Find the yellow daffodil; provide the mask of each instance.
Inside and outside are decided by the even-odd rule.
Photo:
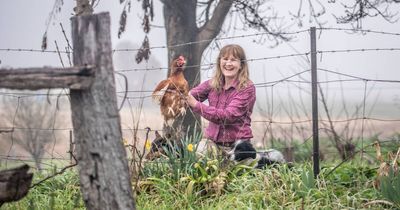
[[[123,142],[124,146],[128,146],[128,141],[124,138],[123,137]]]
[[[151,142],[148,140],[146,140],[145,145],[146,150],[150,151],[149,150],[151,149]]]
[[[188,144],[187,146],[187,150],[190,152],[194,151],[193,150],[193,144]]]

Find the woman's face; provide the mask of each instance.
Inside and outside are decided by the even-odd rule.
[[[227,79],[234,79],[236,78],[241,67],[241,63],[239,58],[235,58],[233,55],[229,55],[229,54],[220,58],[220,68],[226,80]]]

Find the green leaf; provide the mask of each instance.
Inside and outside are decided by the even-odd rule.
[[[307,170],[308,171],[303,171],[301,175],[301,179],[304,187],[308,190],[315,187],[315,180],[313,174],[312,175],[311,171]]]
[[[191,195],[192,194],[195,182],[196,181],[190,181],[188,184],[187,188],[186,189],[186,193],[187,195]]]
[[[394,203],[399,206],[400,206],[400,173],[395,174],[392,168],[391,167],[387,177],[385,176],[380,178],[380,191],[382,195],[385,199]]]

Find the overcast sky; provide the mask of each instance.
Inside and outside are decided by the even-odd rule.
[[[66,41],[61,30],[59,23],[63,23],[67,36],[70,37],[70,18],[73,14],[74,1],[65,1],[60,11],[53,15],[48,25],[49,15],[54,5],[54,1],[48,0],[29,1],[25,0],[0,0],[0,25],[2,29],[0,41],[0,48],[27,49],[40,49],[42,37],[48,26],[48,50],[55,50],[55,39],[62,51],[66,46]],[[326,53],[318,56],[318,67],[369,79],[387,79],[400,80],[399,65],[400,51],[374,51],[372,52],[335,53]],[[367,33],[363,35],[348,33],[344,31],[323,31],[318,37],[317,50],[334,50],[372,48],[400,48],[400,36]],[[118,23],[122,8],[117,0],[109,1],[101,0],[95,8],[95,12],[109,11],[113,22],[111,27],[113,48],[138,48],[144,37],[139,20],[142,13],[137,1],[133,1],[132,11],[128,15],[127,30],[119,40],[117,36]],[[275,81],[310,68],[303,56],[268,60],[261,60],[250,62],[251,79],[256,83]],[[300,33],[291,43],[283,43],[275,48],[268,47],[271,43],[256,44],[251,37],[222,40],[216,42],[222,46],[229,43],[237,43],[242,45],[247,53],[248,59],[256,59],[274,56],[308,52],[310,47],[309,33]],[[19,67],[62,66],[57,53],[14,52],[0,51],[1,67]],[[385,101],[391,103],[398,101],[398,84],[384,83],[368,83],[368,88],[372,88]],[[380,18],[364,20],[363,27],[367,29],[396,33],[400,33],[400,23],[390,24]],[[124,55],[115,53],[114,58],[115,70],[130,68],[144,68],[146,64],[137,67],[134,61],[134,53]],[[153,49],[152,54],[152,60],[146,67],[167,67],[167,53],[165,49]],[[277,0],[273,2],[282,18],[286,18],[287,25],[296,25],[290,22],[287,9],[296,7],[292,0]],[[165,46],[165,29],[156,27],[151,29],[150,36],[150,46]],[[364,87],[362,83],[344,84],[351,99],[355,96],[360,96],[356,99],[361,101]],[[159,1],[155,1],[155,19],[152,24],[159,26],[163,25],[162,9]],[[203,64],[214,62],[218,51],[207,49],[203,56]],[[149,89],[154,86],[157,81],[165,76],[165,70],[146,77],[157,77],[147,84]],[[328,14],[326,27],[350,28],[350,25],[336,25],[334,20]],[[337,75],[321,72],[319,76],[320,80],[338,79]],[[256,31],[241,31],[231,32],[225,36],[257,33]],[[212,76],[212,69],[202,72],[202,81]],[[316,24],[308,22],[306,17],[303,29],[307,29]],[[281,83],[281,88],[286,89],[296,87]],[[340,88],[334,84],[328,84],[331,89]],[[64,64],[69,65],[65,55],[63,58]],[[308,79],[309,74],[304,74],[304,78]],[[143,78],[143,74],[135,78]],[[257,92],[263,94],[264,89]],[[293,27],[292,31],[300,30]],[[342,76],[341,80],[347,78]]]

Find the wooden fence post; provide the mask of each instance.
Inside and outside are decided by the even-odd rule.
[[[99,13],[101,14],[77,16],[72,18],[73,57],[74,65],[76,66],[88,64],[95,65],[95,78],[91,88],[84,90],[70,90],[71,98],[72,120],[74,130],[75,146],[82,192],[84,201],[88,209],[135,209],[135,203],[133,197],[126,152],[122,142],[122,135],[118,110],[112,59],[112,49],[110,33],[110,18],[109,13]]]

